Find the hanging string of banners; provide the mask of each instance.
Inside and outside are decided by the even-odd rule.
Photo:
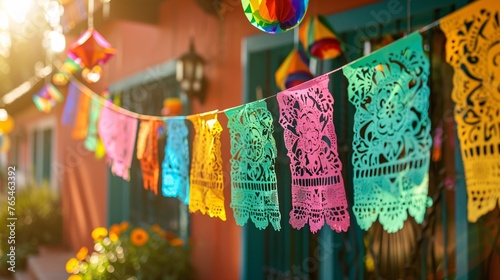
[[[401,230],[408,214],[421,224],[427,209],[433,204],[428,195],[430,152],[432,142],[429,115],[429,62],[423,51],[421,33],[439,25],[446,36],[447,61],[455,70],[452,98],[456,104],[455,112],[468,192],[468,220],[473,222],[496,207],[500,194],[500,162],[496,159],[500,151],[500,2],[493,0],[477,1],[374,52],[346,65],[264,99],[223,110],[178,117],[163,117],[138,114],[125,109],[93,92],[75,79],[71,80],[62,119],[63,124],[73,126],[73,138],[85,141],[85,147],[101,158],[105,154],[114,174],[128,181],[134,149],[142,170],[144,188],[167,197],[176,197],[189,206],[189,210],[226,220],[224,189],[223,163],[220,138],[223,128],[217,119],[217,114],[226,113],[230,137],[231,193],[230,206],[237,224],[244,225],[249,219],[260,229],[265,229],[270,223],[275,230],[282,228],[275,165],[278,152],[273,134],[273,118],[265,103],[265,99],[276,98],[279,106],[279,123],[284,130],[284,143],[290,160],[292,209],[289,214],[289,223],[297,230],[308,224],[311,232],[316,233],[326,223],[337,232],[347,231],[350,223],[341,162],[338,155],[334,122],[333,97],[329,90],[329,75],[342,70],[348,81],[348,99],[355,106],[353,148],[354,200],[353,211],[359,226],[367,231],[377,219],[388,233]],[[165,147],[158,147],[158,129],[166,125],[167,136]],[[186,122],[192,122],[194,129],[193,150],[189,150],[189,130]],[[165,149],[163,162],[158,162],[158,149]]]

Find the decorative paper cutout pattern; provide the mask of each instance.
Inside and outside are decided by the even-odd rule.
[[[192,116],[188,118],[194,124],[195,134],[193,144],[193,151],[190,175],[190,194],[189,211],[193,213],[199,210],[203,214],[207,214],[211,217],[218,217],[225,222],[226,216],[224,204],[222,163],[220,135],[222,131],[222,127],[218,121],[216,112],[211,112],[205,114]]]
[[[87,134],[84,144],[87,150],[92,151],[96,151],[98,136],[97,126],[100,113],[102,106],[99,100],[97,99],[92,99],[91,101],[89,115]]]
[[[159,166],[158,159],[158,130],[161,125],[161,121],[143,120],[140,124],[139,132],[137,142],[137,157],[140,161],[144,189],[153,191],[156,196],[158,193]]]
[[[356,106],[353,146],[354,186],[354,213],[361,228],[367,231],[378,217],[386,232],[395,232],[402,228],[404,222],[407,218],[407,211],[419,223],[423,222],[426,206],[430,206],[431,199],[427,197],[428,187],[428,171],[432,141],[430,133],[430,123],[428,115],[429,101],[429,90],[427,83],[429,72],[429,63],[422,49],[422,39],[418,31],[342,69],[349,82],[349,101]]]
[[[279,208],[276,173],[274,165],[277,154],[276,144],[273,135],[273,119],[264,101],[255,102],[226,111],[231,139],[231,194],[232,198],[230,206],[233,210],[236,223],[242,227],[250,217],[258,229],[265,229],[271,223],[275,230],[280,230],[281,215]]]
[[[447,38],[446,47],[447,62],[454,68],[452,99],[456,103],[455,114],[468,194],[468,220],[475,223],[479,218],[495,208],[500,197],[500,51],[500,1],[494,0],[477,1],[458,11],[442,19],[440,25]]]
[[[328,90],[329,77],[325,75],[304,83],[293,89],[280,92],[277,96],[280,108],[280,124],[284,129],[284,138],[289,157],[292,176],[292,210],[290,214],[290,223],[295,229],[300,229],[309,221],[311,232],[315,233],[323,226],[325,218],[327,224],[336,232],[347,231],[350,224],[350,218],[347,209],[347,203],[341,171],[342,165],[337,152],[337,142],[333,120],[333,98]]]
[[[184,204],[189,205],[189,159],[189,146],[188,139],[189,131],[184,118],[174,119],[172,118],[167,120],[167,139],[165,149],[165,157],[162,166],[162,194],[167,197],[178,197]]]
[[[129,171],[131,164],[134,149],[135,139],[137,131],[137,119],[119,113],[111,109],[105,104],[101,112],[98,125],[98,131],[106,151],[107,159],[111,165],[111,169],[114,175],[121,177],[125,180],[129,180]]]
[[[74,126],[72,133],[72,137],[76,140],[84,140],[87,136],[88,125],[89,117],[89,112],[90,104],[91,100],[89,96],[83,92],[80,95],[78,106],[78,112],[77,110]]]

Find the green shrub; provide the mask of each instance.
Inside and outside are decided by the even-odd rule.
[[[60,199],[58,193],[53,190],[48,186],[29,186],[16,189],[15,200],[16,233],[15,237],[16,257],[16,271],[25,269],[28,254],[36,254],[39,246],[44,245],[53,245],[60,244],[62,240],[62,215]],[[10,246],[14,245],[6,242],[10,232],[8,227],[4,226],[0,228],[0,274],[7,272],[7,255]],[[9,216],[8,213],[7,203],[2,203],[0,210],[0,221],[5,222]],[[1,194],[0,201],[7,201],[6,194]]]

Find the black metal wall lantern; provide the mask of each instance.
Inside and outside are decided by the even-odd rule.
[[[179,83],[181,90],[188,95],[189,98],[198,98],[202,104],[205,100],[206,90],[206,82],[205,78],[204,69],[205,62],[203,58],[195,52],[194,43],[192,38],[190,42],[189,52],[181,56],[177,61],[176,78]]]

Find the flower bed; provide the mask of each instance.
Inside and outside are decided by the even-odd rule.
[[[86,247],[82,247],[76,255],[67,262],[66,271],[72,275],[68,278],[72,280],[79,279],[191,279],[193,275],[189,259],[190,255],[188,246],[184,244],[184,240],[156,225],[147,229],[130,226],[126,221],[119,224],[113,225],[108,229],[101,227],[94,229],[91,236],[94,240],[94,252],[90,253]]]

